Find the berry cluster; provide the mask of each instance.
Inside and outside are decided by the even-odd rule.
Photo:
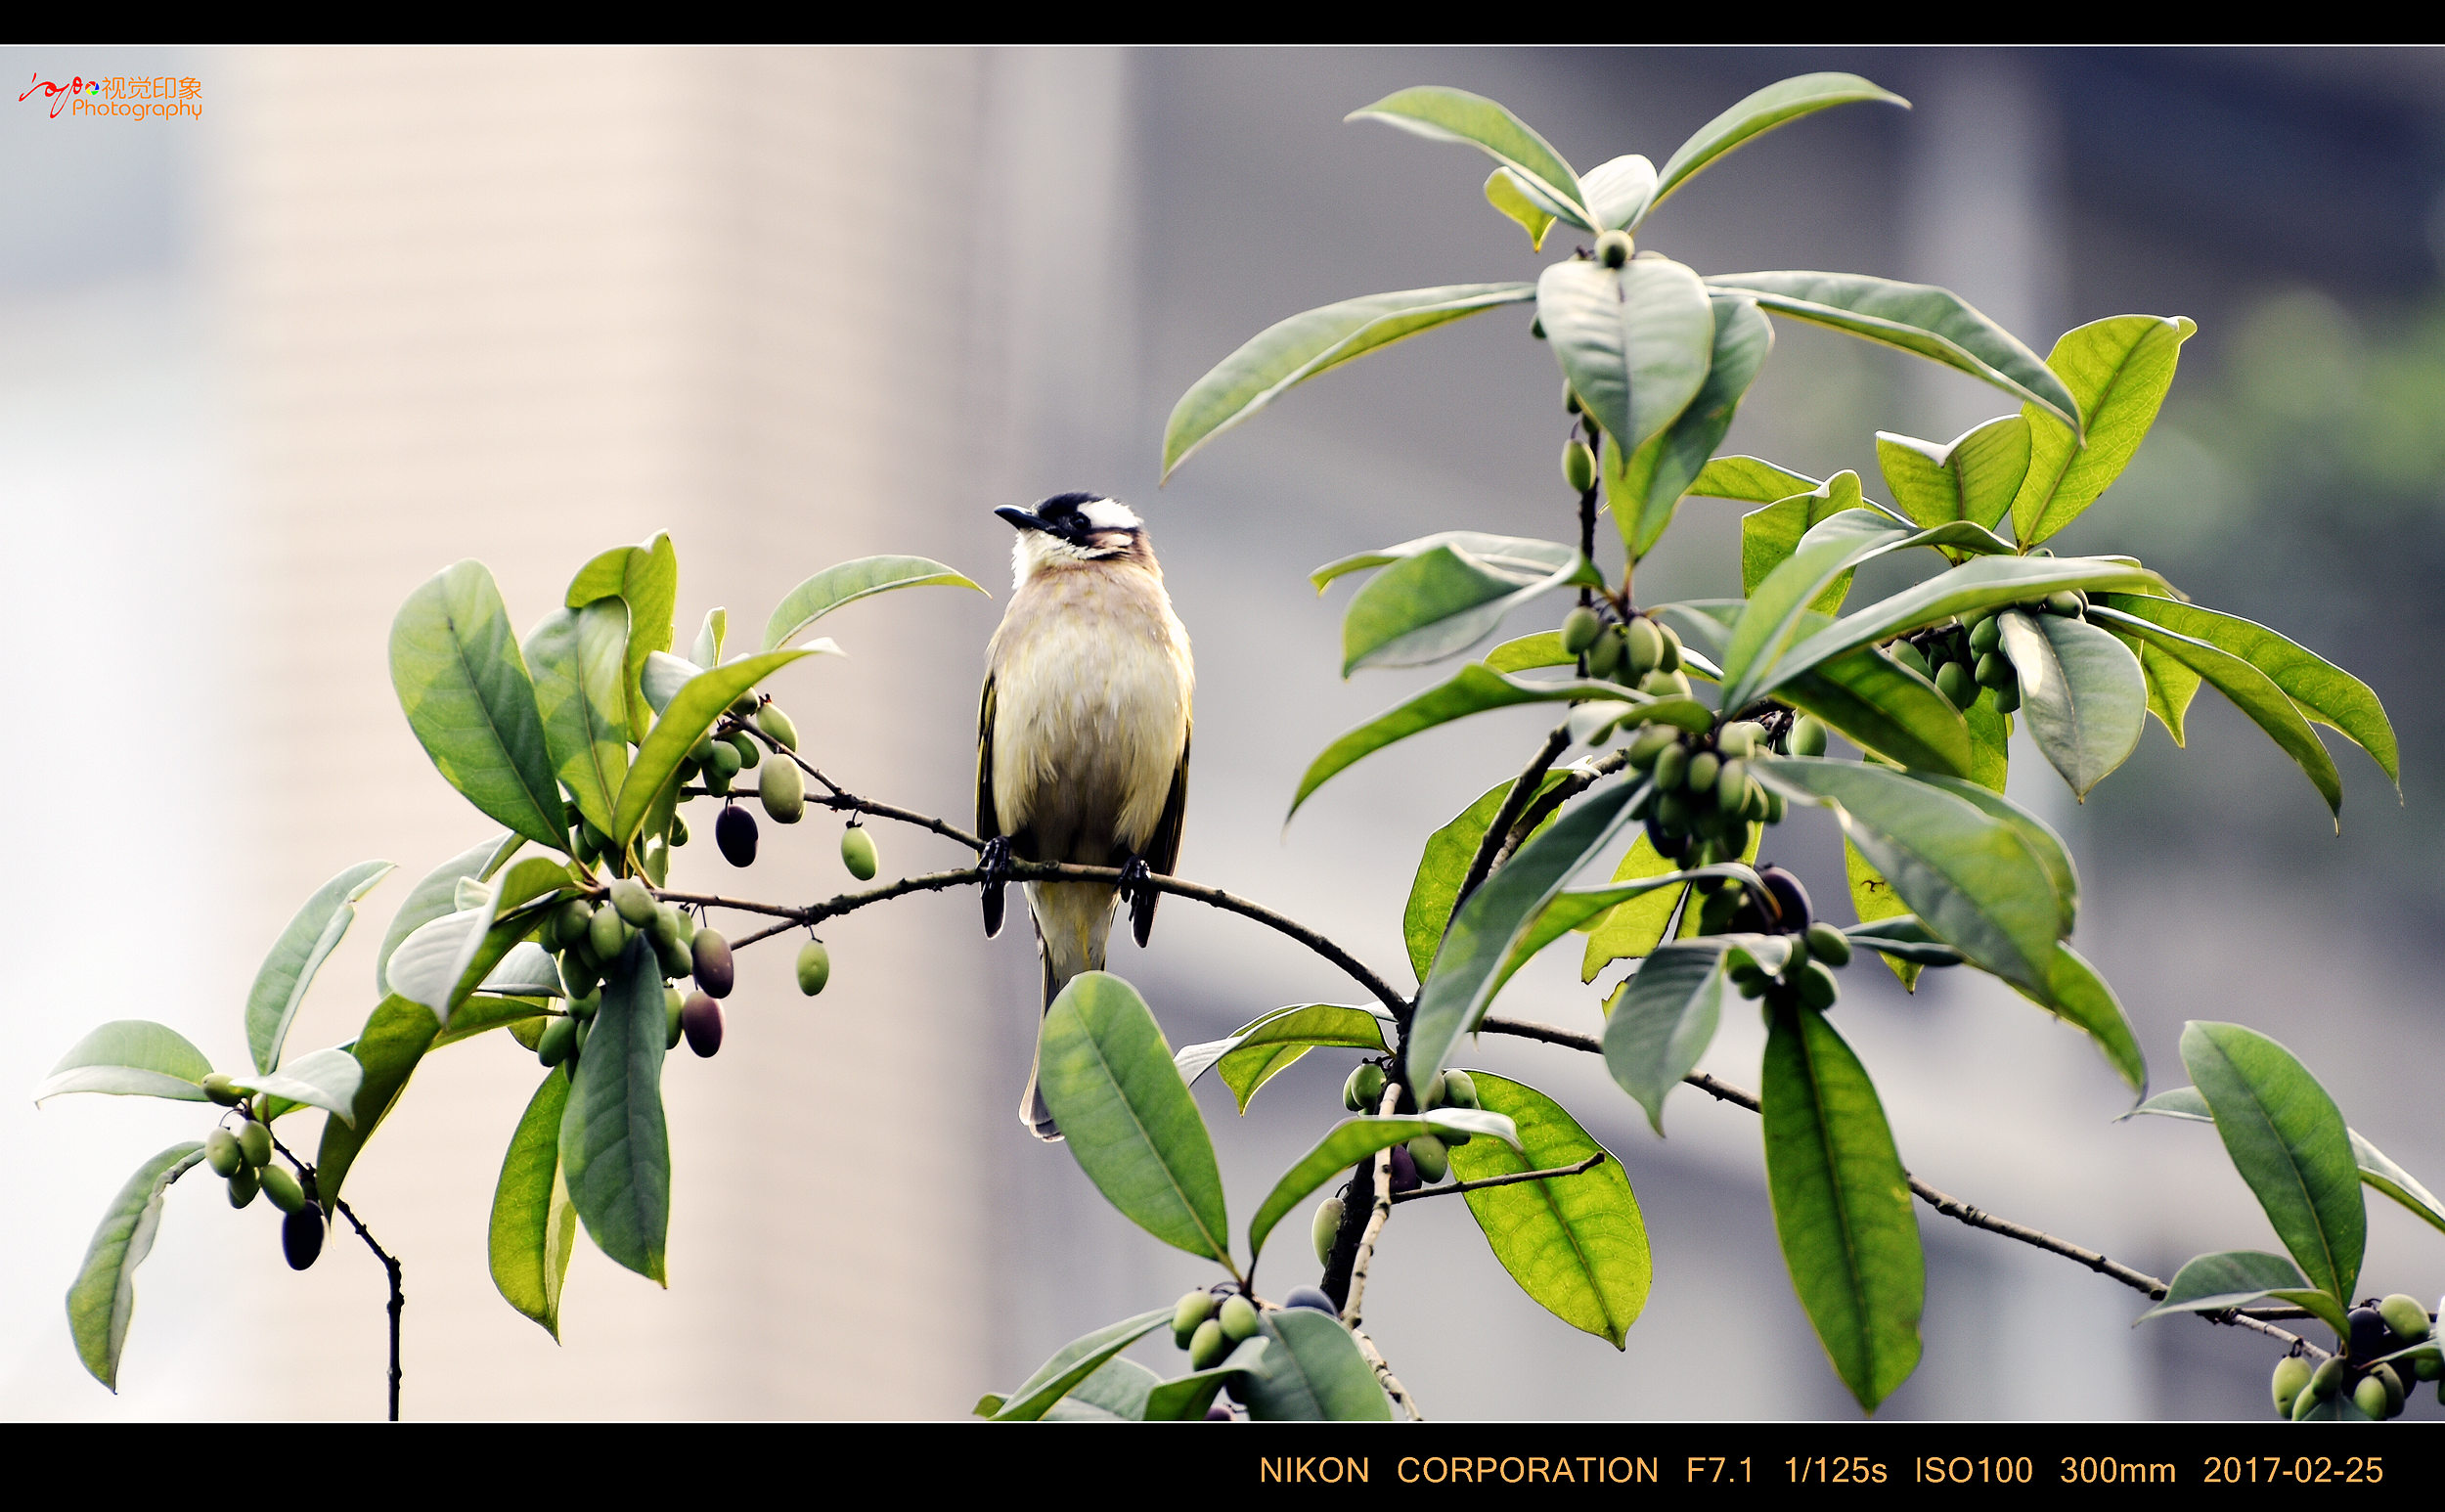
[[[696,1054],[709,1057],[718,1051],[724,1032],[719,999],[728,998],[735,979],[729,942],[717,931],[700,925],[678,904],[657,900],[642,881],[629,876],[610,883],[602,903],[574,898],[556,909],[541,930],[540,943],[557,955],[569,1011],[548,1023],[536,1047],[540,1060],[549,1068],[582,1053],[586,1034],[600,1005],[600,982],[637,937],[644,936],[666,986],[667,1047],[675,1048],[684,1037]],[[691,976],[698,991],[685,995],[669,982]]]
[[[1982,689],[1993,689],[1995,709],[2003,713],[2016,712],[2023,701],[2015,666],[2001,645],[2002,613],[2046,614],[2068,618],[2082,617],[2088,605],[2084,593],[2063,590],[2038,600],[1978,615],[1927,630],[1891,643],[1888,652],[1898,663],[1930,679],[1956,708],[1968,708]]]
[[[1706,735],[1694,735],[1673,726],[1653,722],[1642,727],[1626,750],[1630,766],[1651,776],[1652,783],[1631,813],[1646,821],[1648,837],[1660,855],[1697,867],[1746,855],[1754,823],[1776,823],[1784,813],[1784,800],[1751,776],[1747,762],[1760,751],[1764,728],[1754,721],[1735,721]]]
[[[1657,697],[1688,695],[1691,688],[1683,666],[1682,645],[1674,630],[1646,615],[1632,615],[1625,624],[1610,623],[1607,616],[1611,609],[1581,604],[1567,616],[1559,634],[1563,649],[1583,659],[1588,676],[1618,683]]]
[[[311,1187],[310,1173],[303,1183],[274,1162],[275,1149],[269,1127],[245,1110],[235,1132],[225,1125],[213,1128],[203,1144],[205,1164],[227,1182],[227,1192],[232,1208],[245,1209],[261,1191],[283,1215],[283,1248],[290,1267],[301,1270],[311,1266],[319,1254],[325,1235],[324,1214]],[[244,1096],[224,1074],[214,1073],[203,1079],[202,1088],[212,1102],[244,1109]]]
[[[2319,1403],[2347,1395],[2357,1409],[2369,1418],[2382,1420],[2402,1412],[2410,1385],[2445,1377],[2445,1364],[2434,1351],[2397,1361],[2384,1358],[2431,1339],[2434,1329],[2429,1313],[2410,1295],[2397,1294],[2365,1302],[2346,1316],[2350,1329],[2345,1351],[2312,1366],[2299,1354],[2289,1355],[2277,1363],[2271,1385],[2277,1413],[2295,1419],[2306,1417]],[[2438,1387],[2440,1401],[2445,1401],[2445,1383]]]

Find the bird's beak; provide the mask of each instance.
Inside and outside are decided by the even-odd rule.
[[[1023,507],[1015,506],[1002,506],[997,508],[994,512],[1017,529],[1024,530],[1045,531],[1051,528],[1033,511]]]

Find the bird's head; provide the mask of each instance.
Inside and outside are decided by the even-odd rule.
[[[1153,569],[1153,557],[1139,518],[1126,504],[1088,491],[1052,495],[1032,508],[1002,505],[994,511],[1019,531],[1013,550],[1014,584],[1023,584],[1044,570],[1096,563],[1133,563]]]

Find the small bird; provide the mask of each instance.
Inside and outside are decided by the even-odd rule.
[[[1139,517],[1124,504],[1091,492],[1049,496],[1032,509],[1004,505],[994,511],[1015,528],[1012,598],[989,647],[979,719],[977,826],[985,846],[984,921],[989,938],[1002,926],[1004,878],[1011,859],[1121,867],[1121,883],[1025,883],[1038,935],[1045,1010],[1072,977],[1103,967],[1115,907],[1127,898],[1137,944],[1146,944],[1160,893],[1136,883],[1151,872],[1171,873],[1180,846],[1189,760],[1193,669],[1187,633],[1175,613]],[[1032,1067],[1019,1117],[1042,1139],[1061,1137]]]

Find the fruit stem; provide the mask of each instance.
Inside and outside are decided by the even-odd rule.
[[[1584,1173],[1599,1165],[1607,1158],[1605,1150],[1599,1149],[1580,1162],[1567,1167],[1509,1174],[1468,1181],[1420,1188],[1393,1195],[1391,1201],[1396,1204],[1433,1197],[1455,1194],[1532,1180],[1565,1178]]]

